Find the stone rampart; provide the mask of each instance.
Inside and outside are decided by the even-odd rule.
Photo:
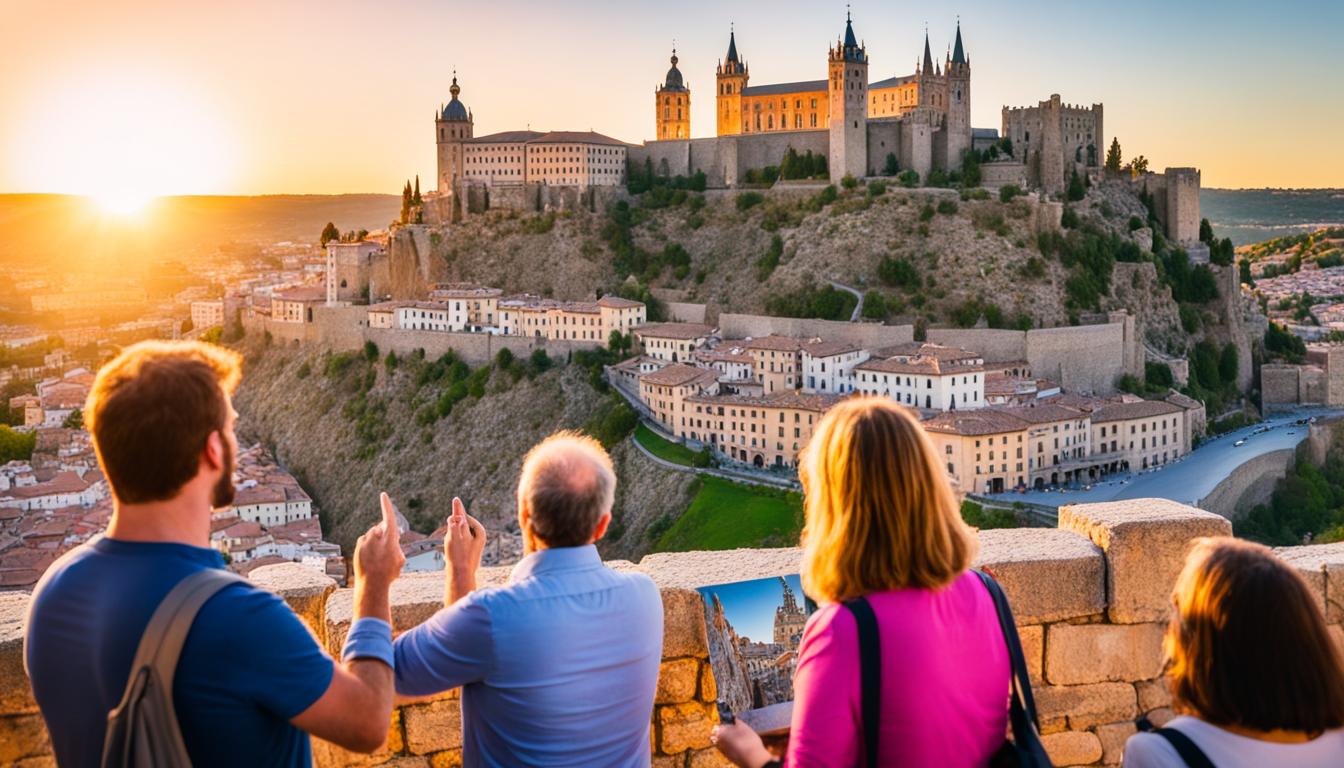
[[[1200,508],[1216,513],[1233,520],[1239,519],[1257,505],[1268,503],[1278,482],[1295,466],[1297,452],[1291,447],[1259,455],[1245,462],[1215,486],[1211,492],[1197,503]]]
[[[1230,522],[1217,515],[1164,500],[1143,500],[1061,507],[1058,528],[981,531],[977,565],[990,571],[1003,585],[1013,605],[1033,681],[1045,745],[1057,765],[1117,765],[1136,718],[1144,714],[1159,724],[1171,717],[1170,696],[1163,681],[1161,640],[1170,605],[1170,592],[1191,538],[1231,533]],[[663,663],[650,723],[654,767],[725,766],[709,743],[709,732],[717,720],[715,684],[709,668],[703,607],[696,586],[798,572],[800,552],[794,548],[649,555],[639,565],[613,560],[610,567],[648,573],[660,587],[664,611]],[[387,744],[375,756],[357,756],[315,739],[316,765],[452,766],[461,764],[461,713],[458,690],[397,708],[391,719]],[[26,593],[0,594],[0,764],[52,765],[50,745],[22,669],[21,649],[27,603]],[[332,653],[338,653],[351,619],[353,593],[296,564],[258,568],[250,578],[284,598]],[[1277,553],[1304,576],[1324,609],[1334,637],[1344,647],[1344,544],[1283,548]],[[442,574],[411,574],[398,579],[392,594],[394,628],[398,633],[423,621],[442,605]],[[480,574],[482,587],[506,581],[508,568],[487,568]]]
[[[720,313],[718,323],[721,335],[725,339],[753,338],[774,334],[798,337],[820,337],[830,340],[848,341],[871,348],[908,343],[913,341],[913,325],[890,326],[877,324],[728,313]]]
[[[1020,162],[996,162],[981,164],[981,185],[987,188],[993,189],[1012,184],[1024,189],[1027,187],[1027,172],[1025,164]]]
[[[483,333],[423,331],[368,327],[366,306],[347,307],[315,307],[313,323],[287,323],[261,318],[245,319],[244,324],[248,334],[270,333],[273,343],[284,345],[309,345],[329,351],[349,351],[362,349],[366,341],[373,341],[382,352],[395,351],[399,354],[407,354],[421,348],[429,358],[435,358],[451,350],[468,363],[477,364],[491,361],[500,349],[508,348],[518,357],[526,357],[539,348],[552,357],[566,357],[574,350],[594,348],[594,343],[565,340],[550,340],[538,337],[495,335]]]

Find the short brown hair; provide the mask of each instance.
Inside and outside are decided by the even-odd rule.
[[[1174,610],[1165,641],[1174,706],[1215,725],[1244,727],[1260,731],[1287,730],[1315,733],[1344,726],[1344,663],[1327,630],[1323,615],[1303,578],[1262,545],[1226,537],[1197,539],[1173,590]]]
[[[564,431],[552,435],[531,449],[525,457],[518,487],[518,502],[529,510],[531,533],[549,547],[573,547],[590,543],[599,520],[612,509],[614,501],[615,476],[611,459],[600,443],[592,438],[573,431]]]
[[[969,567],[979,542],[960,517],[960,509],[925,431],[907,410],[882,397],[854,397],[834,406],[821,420],[803,454],[800,471],[805,497],[802,580],[805,591],[815,599],[839,602],[872,592],[912,587],[936,589],[946,585]]]
[[[142,342],[129,347],[99,370],[83,412],[101,466],[115,498],[121,503],[143,503],[171,499],[198,471],[201,453],[210,434],[224,429],[229,415],[228,395],[233,392],[241,376],[239,355],[216,345],[197,342]]]

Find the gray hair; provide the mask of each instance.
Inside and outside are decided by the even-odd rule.
[[[519,505],[526,506],[530,514],[530,528],[533,535],[548,547],[578,546],[590,543],[599,521],[614,505],[615,475],[611,459],[600,443],[592,438],[574,431],[563,431],[552,435],[533,447],[525,457],[517,493]]]

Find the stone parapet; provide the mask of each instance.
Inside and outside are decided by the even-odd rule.
[[[1117,765],[1136,718],[1143,715],[1160,724],[1171,717],[1171,696],[1163,679],[1161,642],[1173,582],[1192,538],[1231,533],[1226,519],[1165,500],[1139,500],[1062,508],[1059,528],[980,531],[977,565],[996,575],[1012,602],[1037,698],[1045,746],[1058,765]],[[798,572],[801,550],[791,548],[655,554],[636,564],[611,560],[610,567],[647,573],[659,587],[664,611],[663,660],[649,726],[652,765],[679,768],[726,765],[709,743],[709,730],[717,723],[716,688],[709,666],[703,604],[695,587],[745,579],[787,575]],[[314,739],[314,763],[320,766],[456,766],[462,763],[461,703],[457,690],[395,708],[384,747],[373,755],[358,755]],[[0,592],[0,764],[52,765],[51,748],[22,668],[22,643],[28,595]],[[337,589],[330,579],[291,563],[254,570],[251,579],[284,598],[334,656],[339,653],[354,609],[352,589]],[[1276,553],[1304,576],[1326,612],[1333,636],[1344,646],[1344,544],[1282,548]],[[392,594],[394,632],[402,632],[426,620],[444,604],[443,573],[408,574],[397,581]],[[481,587],[506,583],[510,569],[488,568],[479,575]]]

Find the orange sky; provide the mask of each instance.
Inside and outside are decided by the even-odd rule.
[[[693,134],[713,132],[713,68],[725,49],[730,21],[755,84],[823,78],[826,44],[843,29],[844,4],[807,2],[570,2],[399,0],[375,3],[242,0],[228,2],[6,0],[0,36],[0,191],[186,193],[397,192],[407,176],[434,177],[433,112],[443,100],[455,65],[479,134],[518,128],[594,130],[636,143],[652,136],[652,89],[664,74],[673,37],[692,93]],[[973,69],[973,123],[998,128],[1000,106],[1033,103],[1057,92],[1068,102],[1105,102],[1105,132],[1153,164],[1200,166],[1205,186],[1344,186],[1344,53],[1330,32],[1344,28],[1344,2],[1184,2],[1179,9],[1145,0],[1119,11],[1061,0],[1027,0],[1012,5],[974,1],[927,18],[936,56],[946,50],[959,10]],[[856,32],[868,43],[873,79],[909,73],[922,46],[924,21],[910,6],[867,0],[853,3]]]

